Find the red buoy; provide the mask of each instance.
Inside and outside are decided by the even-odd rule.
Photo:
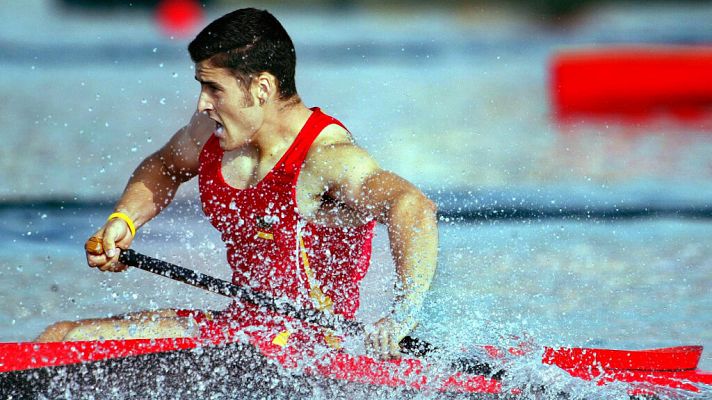
[[[682,120],[688,120],[706,117],[712,113],[712,46],[624,46],[568,50],[560,52],[553,57],[550,67],[550,92],[554,114],[560,119],[584,115],[644,118],[663,114]]]
[[[166,34],[172,36],[183,37],[193,34],[203,18],[203,11],[201,6],[197,0],[162,0],[158,5],[156,9],[156,20],[162,31]]]

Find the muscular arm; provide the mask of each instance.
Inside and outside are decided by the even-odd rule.
[[[438,235],[435,205],[420,191],[406,180],[390,172],[382,170],[365,151],[350,143],[342,143],[325,146],[308,158],[305,168],[318,174],[324,181],[328,195],[368,218],[373,218],[386,225],[397,275],[396,298],[393,314],[377,323],[377,332],[371,340],[376,351],[387,356],[396,356],[397,344],[415,325],[415,315],[420,308],[435,272],[437,260]]]
[[[437,261],[438,235],[436,216],[436,206],[420,191],[401,177],[389,172],[378,170],[368,176],[362,183],[355,201],[374,214],[377,220],[387,226],[391,250],[399,280],[396,290],[396,304],[394,310],[399,318],[404,318],[420,308],[426,293],[430,286],[435,270]]]
[[[196,175],[198,170],[198,158],[202,145],[209,135],[214,123],[197,113],[188,124],[182,128],[160,149],[143,160],[131,176],[123,193],[115,207],[116,211],[121,211],[132,217],[137,227],[141,226],[161,212],[172,200],[179,186]]]
[[[160,149],[143,160],[131,176],[123,193],[115,206],[116,211],[124,213],[130,217],[138,228],[157,215],[171,202],[179,186],[197,174],[199,162],[199,154],[203,143],[209,136],[214,124],[205,116],[196,113],[187,125],[182,128]],[[101,237],[106,254],[96,255],[87,254],[88,265],[104,270],[120,271],[126,268],[117,263],[118,254],[113,250],[117,247],[125,249],[129,247],[133,239],[126,223],[120,219],[114,219],[105,223],[92,237]]]

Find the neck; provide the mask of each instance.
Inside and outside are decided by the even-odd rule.
[[[304,125],[311,114],[311,110],[307,108],[297,97],[296,101],[290,100],[283,102],[269,102],[265,104],[264,119],[263,125],[254,137],[252,142],[259,152],[262,157],[266,156],[280,150],[285,146],[291,144]]]

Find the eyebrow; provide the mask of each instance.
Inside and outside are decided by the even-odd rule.
[[[221,88],[222,86],[216,82],[207,80],[200,79],[198,76],[194,76],[194,79],[200,83],[206,85],[215,86],[213,87]]]

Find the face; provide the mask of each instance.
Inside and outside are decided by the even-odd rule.
[[[201,88],[198,104],[198,112],[205,113],[217,124],[214,133],[218,138],[221,146],[225,151],[233,150],[249,142],[255,135],[263,123],[262,113],[257,100],[251,90],[247,91],[229,69],[212,67],[207,60],[196,65],[196,80],[200,82]]]

